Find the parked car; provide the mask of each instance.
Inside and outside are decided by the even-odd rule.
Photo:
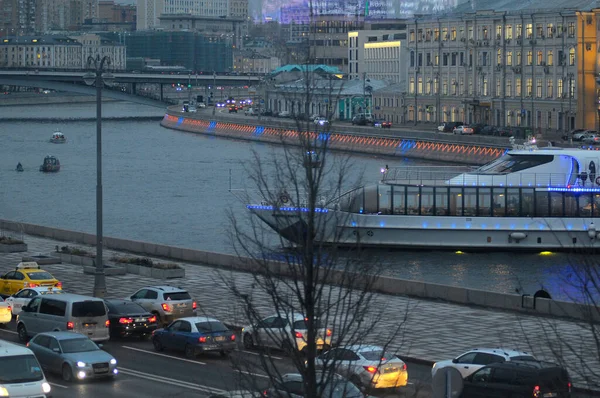
[[[206,104],[203,102],[201,102],[197,104],[199,106],[197,107],[203,109],[206,108]]]
[[[456,127],[453,129],[453,134],[466,135],[470,135],[474,134],[474,130],[472,127],[465,125],[461,125]]]
[[[439,126],[438,127],[438,131],[445,132],[453,132],[453,131],[456,127],[461,126],[465,123],[462,122],[444,122]]]
[[[486,125],[487,126],[483,127],[480,133],[480,134],[485,135],[499,135],[498,132],[498,128],[494,126]]]
[[[197,304],[186,290],[170,286],[164,285],[162,286],[151,286],[140,289],[128,298],[138,304],[151,313],[157,316],[157,322],[159,326],[167,324],[178,318],[196,316]]]
[[[445,367],[452,367],[458,370],[461,374],[463,378],[465,378],[486,365],[498,362],[506,362],[516,360],[535,360],[535,357],[528,353],[522,351],[487,348],[477,348],[466,352],[451,360],[446,360],[435,363],[432,368],[432,378],[438,370]]]
[[[33,298],[41,295],[56,294],[62,294],[64,290],[55,288],[51,286],[49,287],[37,287],[21,289],[20,291],[6,298],[6,302],[11,306],[13,315],[19,315],[23,306],[27,305]]]
[[[313,119],[313,121],[316,126],[319,126],[324,127],[329,125],[329,121],[327,118],[321,117],[320,117]]]
[[[478,123],[470,125],[473,128],[474,134],[481,134],[482,131],[487,125],[483,123]]]
[[[540,361],[516,361],[491,364],[480,369],[465,379],[461,397],[466,398],[493,397],[545,397],[570,398],[572,386],[568,372],[558,365]]]
[[[382,120],[377,120],[373,122],[374,127],[383,128],[391,128],[392,123],[388,121]]]
[[[86,336],[78,333],[68,332],[48,332],[36,335],[27,345],[35,354],[45,371],[61,375],[64,381],[68,382],[93,378],[100,378],[113,377],[118,374],[116,358],[103,350]]]
[[[315,365],[320,368],[332,364],[336,367],[336,372],[346,377],[356,385],[360,387],[371,388],[394,388],[406,386],[408,382],[408,374],[406,364],[397,356],[385,351],[382,347],[376,346],[367,346],[353,345],[351,346],[334,348],[322,354],[316,358]]]
[[[43,332],[56,331],[80,332],[94,341],[105,341],[109,339],[109,321],[103,300],[94,297],[67,293],[62,294],[42,295],[33,298],[27,305],[22,307],[22,311],[17,318],[17,331],[20,341],[24,343],[31,337]]]
[[[319,385],[320,391],[319,396],[325,397],[348,398],[364,398],[365,396],[356,385],[344,378],[338,375],[322,376],[317,372],[317,380],[324,378],[328,381],[323,385]],[[302,375],[293,373],[282,375],[280,380],[276,381],[273,386],[264,391],[264,397],[278,398],[282,397],[291,398],[304,398],[303,381]]]
[[[574,135],[580,133],[582,133],[586,131],[585,129],[576,129],[562,136],[562,139],[566,141],[570,140],[571,139],[575,140]]]
[[[573,134],[573,140],[576,141],[582,141],[585,136],[588,135],[593,134],[597,134],[597,132],[593,130],[585,130]]]
[[[153,331],[157,329],[157,316],[150,313],[138,304],[129,300],[117,299],[105,299],[104,301],[108,310],[108,316],[110,323],[109,330],[111,338],[132,336],[136,336],[142,338],[149,338]]]
[[[279,112],[277,116],[283,118],[287,118],[291,117],[291,113],[288,111],[283,111]]]
[[[600,144],[600,135],[596,134],[588,134],[583,137],[582,142],[588,144],[596,145]]]
[[[52,389],[46,379],[41,366],[38,360],[32,351],[28,348],[2,340],[0,340],[0,385],[3,396],[14,397],[49,397],[51,393]]]
[[[374,119],[372,115],[358,114],[353,117],[351,121],[352,125],[358,125],[363,126],[367,125],[372,124],[374,123]]]
[[[205,317],[188,317],[179,319],[173,322],[165,328],[156,330],[152,336],[152,341],[156,351],[163,351],[165,348],[185,352],[186,357],[191,358],[196,357],[199,353],[210,352],[218,352],[223,356],[229,355],[236,347],[236,338],[235,333],[227,328],[223,323],[216,319]]]
[[[286,351],[294,349],[299,351],[303,351],[307,345],[306,339],[307,329],[306,322],[304,316],[300,314],[296,314],[288,316],[283,315],[275,315],[265,318],[253,325],[242,328],[242,340],[244,347],[248,349],[258,346],[262,346],[276,348]],[[317,324],[318,332],[316,338],[317,349],[326,350],[330,347],[331,341],[332,331],[322,325]]]
[[[258,111],[254,108],[248,108],[244,110],[244,114],[247,116],[258,116]]]
[[[197,108],[195,106],[191,105],[189,105],[188,108],[188,112],[193,113],[197,113]]]

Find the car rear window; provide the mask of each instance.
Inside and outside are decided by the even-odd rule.
[[[375,350],[371,351],[361,351],[360,354],[365,357],[365,359],[372,361],[389,360],[395,358],[396,358],[396,356],[389,353],[378,350]]]
[[[298,320],[300,321],[295,321],[293,325],[294,330],[307,330],[307,328],[306,321],[302,320]],[[318,328],[322,328],[321,323],[319,320],[315,320],[315,327]]]
[[[147,313],[147,311],[137,303],[130,303],[125,302],[116,304],[111,303],[109,307],[113,307],[112,308],[115,312],[123,314],[134,314]]]
[[[163,293],[164,300],[179,301],[188,300],[192,299],[188,292],[183,291],[181,292],[175,292]]]
[[[523,355],[521,356],[517,356],[511,357],[511,360],[516,361],[516,360],[527,361],[536,361],[536,360],[533,356],[529,355]]]
[[[195,324],[199,332],[204,333],[219,332],[223,332],[228,331],[228,329],[225,325],[220,322],[210,321],[212,322],[199,322]]]
[[[41,271],[43,272],[33,272],[27,273],[28,277],[32,280],[50,280],[55,278],[50,274],[51,273]]]
[[[93,301],[88,301],[73,302],[72,309],[72,317],[93,317],[102,316],[106,315],[106,310],[103,301]]]

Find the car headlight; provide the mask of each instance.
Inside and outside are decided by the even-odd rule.
[[[432,369],[435,369],[437,364],[438,363],[434,363],[432,367]]]
[[[86,366],[86,363],[81,361],[79,361],[76,363],[77,367],[80,367],[81,368]]]
[[[0,397],[8,397],[9,395],[9,394],[7,390],[5,387],[0,386]]]
[[[45,382],[43,383],[42,384],[42,389],[45,394],[46,394],[50,393],[51,389],[51,387],[49,383]]]
[[[112,358],[110,361],[111,366],[112,365],[116,365],[117,363],[116,359]]]

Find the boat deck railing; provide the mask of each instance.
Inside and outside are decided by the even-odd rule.
[[[455,186],[521,187],[538,187],[575,188],[579,187],[590,188],[599,188],[600,175],[588,175],[584,173],[576,175],[570,173],[522,173],[496,174],[474,173],[477,168],[461,166],[449,167],[432,166],[418,167],[412,166],[382,170],[382,183],[396,185],[402,184],[407,185],[440,186],[448,185]]]

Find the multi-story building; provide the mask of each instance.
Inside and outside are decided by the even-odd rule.
[[[239,50],[234,55],[233,71],[237,73],[264,74],[268,74],[280,66],[280,62],[279,58],[261,54],[259,52],[252,50]]]
[[[596,82],[598,56],[597,47],[597,11],[589,8],[589,2],[576,1],[568,9],[551,9],[541,0],[534,0],[525,6],[515,0],[501,5],[496,11],[473,11],[470,4],[459,5],[451,16],[418,18],[409,23],[407,50],[409,60],[407,82],[407,122],[463,121],[469,123],[479,122],[501,126],[519,126],[530,127],[536,132],[582,128],[598,129],[598,97]]]
[[[163,13],[164,7],[164,0],[137,0],[136,28],[141,31],[155,29],[160,25],[159,17]]]
[[[230,40],[235,48],[241,48],[243,45],[243,38],[245,37],[246,27],[245,20],[241,19],[228,18],[210,17],[182,14],[162,14],[159,19],[161,29],[168,31],[185,31],[198,32],[207,37],[226,38]]]
[[[227,16],[232,18],[237,19],[247,20],[249,15],[249,4],[248,0],[228,0],[228,11]]]
[[[88,56],[107,55],[111,58],[111,69],[118,70],[125,70],[125,47],[102,39],[96,35],[84,35],[72,37],[54,35],[50,36],[7,36],[0,40],[0,67],[47,69],[86,69]]]
[[[0,36],[32,34],[38,31],[36,28],[37,0],[0,0]]]
[[[86,20],[97,19],[99,15],[98,0],[37,0],[36,27],[36,32],[45,33],[52,31],[64,31],[68,30],[73,31],[80,30]]]
[[[124,4],[119,4],[112,0],[101,0],[98,2],[99,12],[99,19],[103,20],[110,23],[131,23],[136,22],[136,8],[134,5]]]

